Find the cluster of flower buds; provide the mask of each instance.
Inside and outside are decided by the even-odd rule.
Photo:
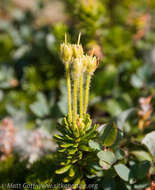
[[[97,64],[98,62],[96,57],[92,55],[84,55],[84,53],[83,48],[81,44],[72,44],[65,42],[60,45],[60,55],[63,62],[63,63],[68,64],[68,63],[72,64],[73,72],[75,75],[79,76],[80,74],[81,73],[86,71],[87,73],[92,75],[96,69],[98,64]]]
[[[65,34],[65,42],[60,45],[60,55],[63,62],[65,66],[66,72],[67,85],[68,93],[68,116],[70,123],[73,123],[75,129],[75,125],[77,125],[78,119],[78,110],[77,106],[79,101],[79,108],[80,118],[84,118],[83,117],[86,113],[88,105],[89,93],[89,89],[91,78],[97,67],[98,63],[97,59],[93,54],[89,55],[84,55],[83,47],[80,43],[80,37],[81,35],[79,34],[78,40],[77,44],[71,44],[67,42],[67,37]],[[70,74],[71,75],[73,80],[73,84],[72,86],[71,83]],[[86,74],[86,76],[83,81],[83,77],[85,76]],[[73,89],[73,93],[72,90],[71,85]],[[84,85],[85,82],[85,87]]]
[[[75,73],[81,74],[79,73],[86,72],[88,74],[92,75],[95,71],[97,67],[97,58],[94,56],[92,56],[84,55],[80,57],[75,59],[74,62],[74,67]]]

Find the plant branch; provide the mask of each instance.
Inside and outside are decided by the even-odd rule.
[[[80,79],[80,118],[83,118],[83,74],[82,72]]]
[[[70,76],[69,65],[67,62],[66,67],[66,75],[67,83],[68,97],[68,115],[69,121],[71,124],[72,120],[72,113],[71,98],[71,83]]]
[[[89,88],[91,79],[91,75],[89,74],[87,74],[86,87],[85,94],[85,98],[84,111],[85,115],[86,114],[88,106],[89,96]]]

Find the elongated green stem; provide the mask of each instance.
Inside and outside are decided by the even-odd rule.
[[[67,83],[68,97],[68,117],[70,124],[72,121],[72,113],[71,98],[71,83],[70,76],[69,65],[67,62],[66,67],[66,75]]]
[[[83,74],[82,72],[80,79],[80,118],[83,118]]]
[[[91,79],[91,75],[89,74],[87,74],[86,84],[85,97],[84,111],[85,115],[86,114],[88,106],[89,96],[89,88]]]
[[[78,85],[78,77],[74,79],[74,83],[73,86],[74,84],[73,89],[73,124],[75,128],[76,126],[77,112],[77,99]]]

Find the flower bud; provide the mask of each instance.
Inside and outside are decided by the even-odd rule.
[[[90,56],[86,56],[88,57],[87,60],[88,62],[87,67],[87,71],[86,69],[87,73],[88,73],[92,75],[95,71],[97,67],[98,62],[97,64],[97,59],[94,55],[94,57]]]
[[[83,56],[83,50],[82,45],[80,45],[74,44],[73,46],[72,44],[73,56],[75,58],[77,58]]]
[[[71,45],[67,43],[64,43],[60,45],[60,54],[62,59],[64,63],[69,63],[71,61],[73,53],[72,48],[72,46]]]
[[[87,68],[88,62],[88,57],[90,56],[84,55],[82,57],[83,68],[83,72],[85,72]]]

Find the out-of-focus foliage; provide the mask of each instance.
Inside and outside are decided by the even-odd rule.
[[[118,133],[116,139],[115,129],[112,128],[109,133],[107,128],[101,126],[99,143],[101,141],[106,146],[110,146],[110,150],[114,151],[118,163],[114,162],[113,154],[98,149],[99,145],[94,142],[89,143],[91,148],[98,153],[99,164],[102,168],[98,168],[98,178],[93,181],[106,189],[145,189],[154,179],[155,173],[154,162],[155,116],[154,112],[155,102],[155,31],[155,4],[153,0],[128,0],[124,1],[114,0],[62,0],[61,3],[65,10],[63,13],[66,20],[55,22],[43,23],[39,18],[45,8],[44,1],[39,1],[32,9],[17,9],[13,4],[8,1],[0,1],[0,116],[1,120],[7,116],[11,117],[13,121],[18,128],[31,131],[26,133],[28,139],[30,133],[37,128],[43,128],[48,130],[48,133],[54,133],[57,120],[61,117],[66,114],[67,106],[66,84],[64,82],[64,69],[59,57],[59,45],[64,39],[64,33],[68,31],[71,42],[74,42],[79,32],[82,32],[81,42],[90,54],[94,47],[94,53],[100,60],[100,64],[92,80],[90,105],[89,111],[95,123],[103,124],[109,121],[116,121]],[[10,157],[0,163],[0,184],[9,182],[16,183],[50,183],[56,180],[53,174],[58,165],[55,154],[43,158],[30,167],[28,161],[21,160],[20,157],[14,154],[15,150],[9,150]],[[5,140],[3,135],[3,142],[0,138],[0,150],[1,158],[6,158],[5,149],[1,150],[2,145]],[[144,105],[141,104],[142,97],[151,97],[151,100]],[[111,147],[112,139],[116,140],[115,147]],[[87,178],[87,183],[93,183],[92,179]],[[145,122],[145,125],[141,126],[140,122]],[[55,6],[54,1],[51,1],[51,5]],[[143,175],[147,173],[147,180]],[[124,135],[122,138],[122,131],[124,131]],[[105,177],[100,173],[104,173]]]

